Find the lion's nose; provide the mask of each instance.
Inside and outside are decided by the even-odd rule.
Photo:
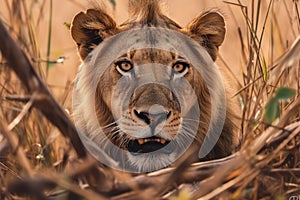
[[[161,123],[162,122],[166,120],[170,117],[171,113],[171,111],[159,110],[149,109],[149,111],[140,111],[136,109],[134,109],[134,115],[139,119],[146,123],[146,124],[151,126],[154,127]]]

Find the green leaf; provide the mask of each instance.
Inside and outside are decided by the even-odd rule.
[[[66,22],[64,22],[64,26],[69,30],[70,30],[71,24]]]
[[[245,189],[244,192],[244,194],[248,196],[253,194],[255,191],[255,189],[253,188],[248,188],[250,189]]]
[[[110,0],[110,2],[115,9],[116,3],[116,1],[114,0]]]
[[[279,195],[275,197],[275,200],[286,200],[285,196],[283,195]],[[290,199],[291,199],[291,198],[290,197]],[[297,199],[297,198],[296,197],[296,199]]]
[[[264,80],[266,80],[266,82],[269,78],[269,76],[266,63],[265,60],[263,60],[262,67],[263,72],[264,76]]]
[[[271,98],[267,104],[266,104],[265,108],[265,112],[263,117],[266,122],[270,124],[277,119],[280,115],[280,106],[279,102],[277,98]]]
[[[191,195],[190,194],[187,190],[184,189],[180,191],[178,195],[179,196],[174,196],[169,199],[171,200],[187,200],[191,199]]]
[[[278,88],[276,92],[275,97],[276,98],[279,100],[286,100],[295,96],[296,94],[295,90],[294,90],[290,88],[287,88],[281,87],[279,88]]]
[[[280,115],[280,100],[286,100],[291,98],[295,96],[296,94],[295,90],[288,88],[281,87],[277,89],[275,94],[267,103],[265,107],[265,110],[263,118],[265,121],[266,122],[270,124],[276,120]]]

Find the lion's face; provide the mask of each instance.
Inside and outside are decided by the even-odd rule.
[[[152,48],[153,49],[134,50],[116,59],[106,71],[100,79],[95,97],[95,103],[99,124],[105,129],[105,133],[112,143],[127,151],[127,156],[132,164],[139,168],[146,168],[155,155],[156,159],[155,166],[150,166],[149,170],[160,168],[171,162],[170,160],[182,153],[182,149],[187,148],[186,138],[190,138],[191,142],[194,136],[191,127],[195,125],[195,121],[189,117],[191,108],[197,109],[198,105],[196,95],[192,96],[195,90],[187,85],[194,85],[193,79],[202,80],[199,74],[194,72],[193,66],[184,58],[174,53]],[[111,113],[110,121],[107,120],[107,116],[103,114],[104,103]],[[198,87],[202,87],[201,83]]]
[[[75,86],[73,104],[76,126],[83,135],[84,144],[92,150],[91,154],[96,155],[103,150],[124,168],[130,168],[134,171],[148,172],[168,166],[182,154],[191,144],[200,148],[209,129],[215,130],[209,126],[219,123],[218,114],[219,110],[211,111],[212,106],[210,92],[218,94],[220,90],[214,82],[215,77],[211,72],[215,71],[210,63],[216,59],[217,51],[223,41],[225,32],[225,25],[222,16],[216,12],[207,12],[194,19],[186,28],[182,28],[153,7],[153,12],[149,13],[148,7],[141,5],[143,9],[134,11],[132,19],[119,26],[115,22],[105,11],[91,9],[84,13],[80,13],[74,18],[71,29],[73,38],[77,44],[80,55],[83,61]],[[194,68],[200,63],[193,63],[177,49],[183,47],[177,43],[173,49],[163,48],[157,48],[152,44],[162,42],[164,46],[168,46],[171,36],[168,32],[152,31],[152,27],[158,27],[178,32],[191,40],[205,51],[201,62],[203,70],[201,74]],[[220,137],[216,145],[205,159],[211,159],[225,156],[230,154],[234,148],[233,127],[229,110],[227,109],[224,126]],[[144,40],[150,42],[151,46],[135,48],[128,47],[128,51],[117,56],[112,61],[107,58],[111,56],[108,52],[118,52],[126,44],[146,44]],[[139,35],[133,31],[128,36],[127,31],[138,27],[143,33]],[[114,45],[109,38],[118,38],[122,45]],[[208,79],[210,91],[202,76],[203,72]],[[227,104],[220,101],[217,103],[226,110]],[[125,31],[125,37],[121,38],[117,36]],[[151,4],[157,2],[156,0],[146,1]],[[109,64],[104,67],[103,62],[107,60]],[[187,49],[192,55],[194,50]]]

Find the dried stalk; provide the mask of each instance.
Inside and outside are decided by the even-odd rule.
[[[38,76],[29,60],[24,53],[17,44],[12,38],[0,20],[0,39],[1,43],[0,48],[2,55],[6,60],[9,67],[13,70],[24,85],[30,95],[31,94],[36,93],[36,97],[33,106],[42,112],[48,120],[58,128],[65,137],[69,138],[79,157],[85,157],[86,153],[85,149],[77,133],[76,129],[74,125],[70,120],[64,111],[50,93],[45,85]]]

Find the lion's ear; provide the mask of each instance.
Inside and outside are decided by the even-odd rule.
[[[197,17],[189,23],[186,29],[188,33],[189,34],[201,43],[199,44],[202,45],[208,52],[214,61],[216,60],[218,49],[224,40],[226,30],[225,28],[225,24],[224,19],[219,12],[205,12]]]
[[[99,44],[107,37],[117,34],[117,25],[113,18],[108,15],[105,11],[101,10],[92,9],[88,9],[85,13],[81,12],[76,15],[72,22],[71,29],[71,34],[73,39],[78,46],[78,50],[81,58],[83,61],[89,53]]]

